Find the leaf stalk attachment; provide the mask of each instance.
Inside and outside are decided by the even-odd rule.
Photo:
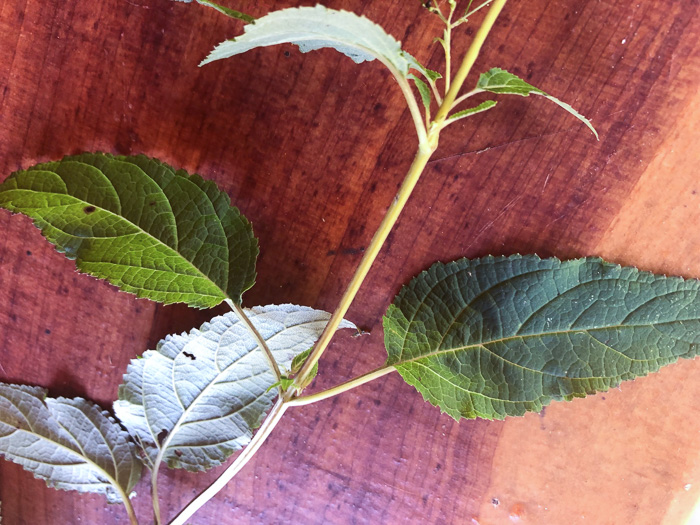
[[[433,152],[437,149],[439,135],[442,125],[452,108],[460,90],[476,59],[488,34],[505,4],[507,0],[494,0],[482,24],[477,32],[443,101],[434,120],[429,127],[427,139],[427,143],[420,142],[418,151],[398,192],[368,247],[339,304],[313,350],[297,375],[293,387],[298,388],[304,384],[312,370],[329,344],[339,324],[344,317],[388,236],[410,196]],[[446,77],[450,76],[448,71]]]

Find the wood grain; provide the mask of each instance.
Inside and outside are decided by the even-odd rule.
[[[252,221],[262,246],[258,284],[244,297],[247,305],[289,302],[333,310],[410,162],[416,143],[398,88],[377,62],[360,66],[327,49],[302,56],[292,45],[266,49],[197,69],[197,64],[216,43],[239,32],[241,26],[204,7],[161,0],[1,0],[0,5],[0,164],[3,178],[15,169],[85,150],[148,154],[217,181]],[[474,70],[503,67],[568,102],[591,118],[601,135],[600,143],[574,119],[543,99],[511,97],[492,111],[464,121],[443,133],[442,143],[347,317],[371,333],[357,339],[341,333],[324,357],[317,390],[382,364],[381,316],[402,284],[436,260],[520,252],[563,257],[598,255],[649,270],[699,278],[700,187],[698,181],[700,26],[697,1],[512,0],[507,6]],[[549,407],[545,412],[505,422],[466,421],[458,424],[422,402],[420,395],[393,375],[324,403],[292,410],[257,456],[230,486],[196,515],[195,523],[390,523],[683,524],[700,497],[699,362],[693,360],[593,398]],[[178,306],[161,307],[74,272],[74,265],[55,252],[26,218],[0,213],[0,380],[46,386],[52,395],[87,396],[109,408],[128,361],[169,332],[188,330],[212,315]],[[125,523],[125,514],[120,507],[104,507],[102,497],[53,491],[14,464],[0,463],[0,495],[3,524]],[[383,25],[430,68],[441,68],[439,48],[429,45],[440,28],[417,1],[351,0],[326,4],[362,13]],[[162,509],[171,517],[216,475],[164,471]],[[232,6],[256,16],[297,2],[231,2]],[[143,523],[150,523],[147,483],[140,483],[136,506]],[[468,28],[457,49],[463,51],[473,30]]]

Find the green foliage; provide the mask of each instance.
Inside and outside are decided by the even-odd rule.
[[[409,74],[406,78],[413,80],[419,92],[423,104],[426,109],[429,109],[431,104],[431,95],[430,88],[420,79],[413,74]]]
[[[141,475],[141,463],[135,458],[135,448],[128,435],[110,416],[96,405],[83,399],[46,398],[46,390],[41,388],[0,383],[0,455],[20,465],[53,488],[105,494],[110,502],[119,502],[128,496]]]
[[[313,7],[292,8],[275,11],[256,20],[255,24],[245,26],[245,33],[234,40],[226,41],[217,46],[201,65],[249,51],[255,48],[287,43],[296,44],[302,52],[325,48],[333,48],[349,57],[357,63],[378,59],[404,77],[408,74],[409,62],[402,52],[400,44],[379,26],[366,18],[346,11],[332,10],[319,5]]]
[[[254,23],[255,19],[254,17],[226,7],[215,3],[208,0],[195,0],[200,4],[210,7],[232,18],[238,19],[250,23]],[[177,1],[186,3],[190,3],[194,0],[174,0]]]
[[[588,119],[579,113],[571,106],[535,87],[529,84],[518,77],[500,68],[494,68],[480,75],[475,92],[485,91],[500,94],[511,94],[523,96],[528,96],[532,94],[543,96],[561,107],[580,120],[593,132],[597,139],[599,138],[597,132]]]
[[[489,110],[495,106],[497,102],[489,100],[482,103],[475,107],[462,110],[453,114],[448,117],[447,121],[453,122],[472,115]]]
[[[227,457],[247,444],[277,395],[274,386],[276,379],[255,339],[234,313],[228,313],[182,335],[171,335],[159,343],[156,351],[147,351],[142,358],[132,360],[114,406],[117,416],[141,445],[154,469],[162,459],[170,467],[198,471],[220,465]],[[325,326],[331,314],[309,308],[291,305],[272,305],[244,311],[267,343],[276,361],[284,368],[292,367],[293,358],[313,345]],[[350,328],[355,326],[345,320],[339,328]]]
[[[405,285],[383,319],[388,362],[432,404],[453,417],[498,419],[540,409],[552,400],[568,400],[612,388],[623,381],[648,374],[681,358],[694,358],[700,350],[700,282],[655,275],[589,258],[561,262],[556,259],[542,260],[535,256],[515,256],[437,263]]]
[[[205,181],[197,175],[190,176],[154,159],[143,156],[119,157],[103,154],[83,154],[44,164],[14,173],[0,186],[0,207],[30,216],[47,239],[69,258],[75,259],[78,270],[107,280],[124,291],[167,304],[181,301],[199,308],[213,307],[228,297],[240,305],[242,293],[253,285],[258,247],[249,222],[230,203],[230,199],[210,181]]]

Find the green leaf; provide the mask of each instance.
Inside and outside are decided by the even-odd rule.
[[[105,494],[110,502],[119,502],[128,496],[141,475],[141,463],[136,459],[135,448],[128,435],[108,413],[84,399],[46,398],[46,390],[41,388],[0,383],[0,455],[20,465],[53,488]]]
[[[408,61],[410,69],[414,69],[421,73],[425,78],[433,82],[443,77],[439,72],[431,70],[422,65],[420,62],[407,52],[403,51],[403,55]]]
[[[384,319],[388,365],[394,365],[406,381],[416,387],[426,399],[453,417],[498,419],[540,410],[552,400],[568,400],[612,388],[622,382],[654,371],[681,358],[694,358],[700,350],[700,281],[659,276],[589,258],[565,261],[518,255],[439,263],[414,278],[398,295]]]
[[[154,469],[162,459],[170,467],[198,471],[219,465],[234,452],[245,446],[252,438],[252,430],[258,427],[277,394],[271,387],[277,382],[263,353],[244,324],[232,312],[215,318],[187,334],[169,336],[158,344],[157,350],[145,352],[143,358],[132,360],[119,391],[119,399],[114,406],[117,416],[142,446]],[[290,305],[272,305],[244,310],[268,345],[280,367],[289,368],[295,356],[311,347],[325,328],[331,314],[306,307]],[[343,320],[339,328],[352,328],[353,324]]]
[[[226,41],[218,45],[200,65],[246,52],[255,48],[287,43],[295,44],[304,52],[324,48],[332,48],[346,55],[357,63],[378,59],[404,77],[408,74],[409,63],[402,52],[399,42],[389,35],[378,25],[365,18],[346,11],[337,11],[318,5],[314,7],[291,8],[275,11],[256,20],[255,24],[245,26],[245,33],[236,39]]]
[[[426,109],[429,109],[431,104],[431,92],[429,87],[420,79],[413,74],[409,74],[406,78],[413,80],[420,94],[423,104]]]
[[[237,19],[242,20],[249,23],[255,23],[255,18],[251,16],[215,3],[208,0],[195,0],[200,4],[211,7],[216,10],[230,17]],[[174,0],[186,3],[190,3],[194,0]]]
[[[447,119],[448,121],[453,122],[461,119],[490,109],[496,105],[496,101],[489,100],[482,103],[475,107],[462,110],[451,115]]]
[[[561,107],[584,123],[593,133],[598,140],[598,133],[588,119],[579,113],[569,105],[539,89],[529,84],[518,77],[500,68],[494,68],[480,75],[475,92],[486,91],[499,94],[511,94],[523,96],[528,96],[532,94],[540,95],[548,99]]]
[[[30,216],[47,239],[69,258],[75,259],[78,270],[107,280],[124,291],[164,303],[182,302],[201,308],[213,307],[228,297],[240,305],[242,293],[253,285],[258,247],[250,224],[230,202],[229,198],[210,181],[205,181],[197,175],[190,176],[154,159],[143,156],[119,157],[103,154],[82,154],[14,173],[0,186],[0,207]]]
[[[314,348],[310,348],[293,358],[291,366],[291,373],[296,374],[300,371],[304,363],[311,353]],[[304,380],[303,384],[299,385],[300,389],[306,388],[315,378],[318,372],[318,362],[316,362],[309,373],[308,377]],[[282,384],[283,390],[286,390],[291,384]]]

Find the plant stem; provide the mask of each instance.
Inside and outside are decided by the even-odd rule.
[[[265,340],[256,328],[241,306],[234,303],[227,298],[226,302],[246,326],[248,330],[257,342],[259,347],[263,352],[267,360],[269,365],[276,377],[276,382],[281,381],[281,373],[279,368],[270,349]]]
[[[126,509],[131,525],[138,525],[138,521],[133,507],[130,500],[129,501],[128,495],[121,493],[122,501]]]
[[[336,330],[356,295],[369,270],[377,256],[390,231],[391,231],[434,150],[430,148],[420,147],[408,172],[398,192],[368,247],[338,306],[332,315],[322,334],[295,379],[295,387],[303,385],[314,366],[328,345]]]
[[[484,20],[478,30],[458,70],[448,91],[445,95],[443,102],[439,109],[434,121],[434,125],[439,128],[447,117],[453,106],[458,94],[478,55],[488,34],[505,4],[507,0],[494,0]]]
[[[421,175],[430,157],[437,147],[440,129],[453,106],[455,100],[485,40],[507,0],[495,0],[475,36],[449,89],[446,94],[428,134],[427,143],[420,142],[419,149],[399,190],[374,236],[343,296],[317,343],[295,379],[294,387],[298,388],[305,383],[313,367],[327,347],[337,328],[355,297],[368,272]]]
[[[265,420],[252,439],[230,466],[208,487],[186,506],[170,523],[170,525],[185,525],[187,520],[198,510],[223,488],[245,465],[254,455],[270,434],[282,417],[289,405],[282,398],[278,398],[278,400],[269,413]]]
[[[392,366],[384,366],[377,369],[357,377],[332,388],[306,396],[291,399],[287,404],[290,406],[302,406],[321,401],[352,389],[395,371],[396,369]]]

